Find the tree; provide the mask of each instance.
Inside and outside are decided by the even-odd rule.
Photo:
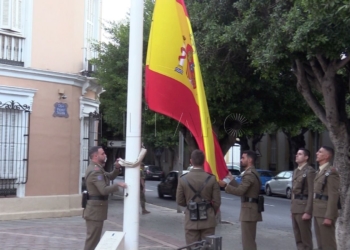
[[[280,72],[278,77],[268,79],[263,77],[252,65],[252,59],[247,43],[235,34],[236,30],[231,25],[240,15],[239,10],[233,6],[234,0],[213,1],[209,0],[189,0],[186,1],[194,33],[202,71],[210,113],[213,121],[213,128],[217,132],[222,150],[224,155],[235,142],[234,138],[225,132],[224,126],[235,127],[235,121],[231,124],[225,124],[226,117],[231,114],[239,114],[246,118],[247,122],[242,126],[245,137],[253,138],[254,143],[260,142],[253,136],[263,134],[269,131],[276,131],[282,128],[290,134],[290,141],[305,127],[309,127],[311,118],[313,114],[293,85],[294,79],[291,71]],[[295,155],[295,149],[291,149],[291,155]],[[246,40],[253,35],[247,34]],[[245,138],[240,138],[243,144]]]
[[[100,96],[101,106],[101,110],[103,114],[103,122],[108,126],[104,126],[104,133],[114,138],[121,139],[125,138],[126,115],[128,68],[129,38],[130,23],[128,19],[118,23],[107,23],[104,28],[109,35],[110,41],[108,42],[96,43],[94,47],[99,56],[91,62],[98,67],[94,75],[106,91]],[[155,115],[153,111],[148,110],[147,106],[143,101],[142,114],[142,139],[147,148],[153,150],[168,148],[173,150],[174,145],[178,144],[178,136],[174,136],[177,126],[176,122],[160,114]],[[145,0],[144,17],[143,57],[146,58],[146,54],[149,34],[154,4],[152,0]],[[162,166],[159,159],[158,165]]]
[[[236,39],[247,44],[252,60],[252,65],[256,67],[265,79],[277,79],[281,72],[292,72],[295,77],[296,87],[314,113],[327,129],[335,149],[334,166],[339,170],[340,178],[342,209],[337,223],[338,249],[348,249],[346,244],[350,239],[350,209],[350,134],[349,117],[347,100],[349,100],[349,88],[350,58],[347,53],[350,42],[350,37],[348,33],[350,26],[347,9],[347,1],[325,0],[301,0],[295,1],[241,0],[234,3],[234,7],[239,14],[237,19],[229,25],[228,29],[232,29]]]

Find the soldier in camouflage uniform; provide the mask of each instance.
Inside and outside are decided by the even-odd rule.
[[[309,165],[308,162],[310,155],[310,151],[304,148],[298,150],[296,157],[296,162],[298,166],[294,171],[292,179],[292,189],[291,212],[292,223],[295,239],[296,245],[298,250],[313,250],[312,232],[311,229],[312,221],[313,199],[315,171],[314,168]]]
[[[104,170],[105,161],[107,159],[104,151],[102,147],[96,146],[89,150],[90,163],[86,171],[85,178],[87,190],[89,194],[86,207],[83,212],[83,217],[86,221],[87,233],[84,250],[94,250],[100,239],[104,222],[107,218],[108,206],[108,195],[118,190],[119,187],[126,188],[126,183],[116,183],[110,186],[110,181],[118,177],[120,166],[117,162],[115,165],[115,169],[109,173]]]
[[[337,248],[335,234],[335,226],[338,216],[339,185],[339,175],[336,169],[332,166],[330,162],[333,157],[334,153],[333,149],[323,145],[316,154],[316,159],[320,166],[316,174],[314,181],[314,195],[313,204],[314,226],[318,247],[318,249],[327,250],[336,250]]]
[[[243,250],[257,250],[256,239],[257,222],[262,220],[262,214],[258,210],[258,199],[260,192],[261,184],[258,172],[256,170],[254,164],[255,164],[256,156],[255,152],[250,150],[242,151],[241,164],[245,169],[242,179],[241,183],[239,184],[233,179],[232,175],[227,176],[232,180],[228,185],[225,181],[219,180],[219,185],[225,188],[225,192],[231,194],[241,197],[241,211],[240,213],[241,229]]]
[[[150,212],[146,210],[145,205],[146,201],[145,194],[145,182],[144,165],[145,167],[144,163],[141,163],[140,168],[140,202],[142,210],[142,214],[146,214],[150,213]]]

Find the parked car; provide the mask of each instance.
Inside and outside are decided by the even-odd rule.
[[[176,192],[178,183],[179,173],[178,171],[172,171],[167,174],[167,175],[158,185],[157,189],[158,191],[158,197],[163,199],[164,195],[170,195],[175,201],[176,197]]]
[[[256,169],[257,173],[258,172],[261,183],[261,191],[264,192],[265,192],[265,185],[267,181],[271,180],[273,176],[273,172],[269,170]],[[241,173],[242,174],[238,176],[234,179],[238,182],[236,183],[241,183],[241,180],[244,173],[244,171]]]
[[[266,182],[265,188],[266,194],[267,195],[271,196],[273,194],[277,194],[286,196],[289,199],[291,199],[292,189],[292,183],[293,171],[283,171],[278,174],[270,180],[271,181]]]
[[[227,167],[230,173],[235,177],[240,175],[241,174],[240,167],[241,166],[235,165],[227,165]]]
[[[164,173],[161,167],[153,165],[146,165],[144,168],[145,179],[147,180],[151,179],[155,179],[162,180],[160,179],[164,178]]]

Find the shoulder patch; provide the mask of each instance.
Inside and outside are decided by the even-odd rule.
[[[102,175],[98,175],[97,178],[97,179],[101,181],[102,179],[103,181],[103,176]]]

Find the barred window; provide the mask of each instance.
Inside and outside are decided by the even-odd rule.
[[[1,105],[0,110],[0,184],[0,194],[13,194],[18,184],[24,184],[27,180],[28,147],[29,125],[29,116],[30,114],[28,105],[24,107],[13,101]]]

